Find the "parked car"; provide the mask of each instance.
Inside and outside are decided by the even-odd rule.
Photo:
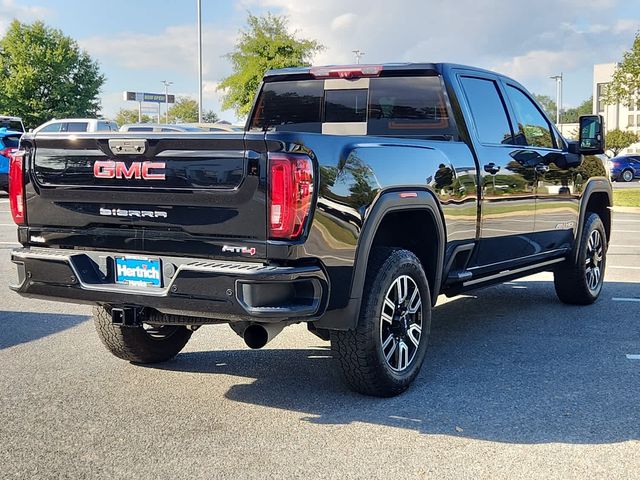
[[[240,132],[244,130],[244,127],[232,125],[227,123],[194,123],[188,125],[199,128],[205,131],[216,132]]]
[[[13,116],[0,116],[0,128],[5,128],[8,130],[18,132],[26,132],[21,118]]]
[[[9,164],[12,153],[17,150],[21,136],[23,132],[11,130],[1,126],[0,131],[0,189],[8,193],[8,180]]]
[[[440,294],[451,296],[543,271],[553,271],[556,296],[566,304],[585,305],[595,302],[602,291],[611,221],[612,190],[604,168],[575,173],[587,155],[603,154],[604,137],[602,116],[581,116],[579,142],[566,141],[531,94],[515,80],[486,70],[450,64],[424,63],[283,69],[266,73],[244,133],[88,135],[81,142],[64,135],[25,134],[12,166],[11,208],[21,247],[11,251],[18,275],[11,288],[22,296],[92,304],[98,336],[113,355],[136,364],[163,362],[177,355],[200,326],[227,323],[252,348],[261,348],[287,326],[302,323],[319,338],[330,340],[336,361],[352,389],[369,395],[393,396],[409,388],[426,357],[433,308]],[[577,317],[597,313],[581,310],[566,314]],[[495,308],[509,310],[497,295]]]
[[[53,119],[45,123],[34,129],[34,133],[70,133],[93,132],[113,132],[118,131],[118,127],[117,123],[111,120],[99,119],[88,119],[77,118],[73,119]]]
[[[616,181],[630,182],[636,179],[640,179],[640,155],[621,155],[610,159],[609,163],[611,180]]]
[[[121,132],[202,132],[204,130],[196,126],[179,124],[126,124],[121,126],[119,130]]]

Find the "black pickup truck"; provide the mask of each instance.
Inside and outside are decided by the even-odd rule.
[[[567,142],[522,85],[499,74],[460,65],[423,63],[285,69],[266,73],[244,133],[161,133],[27,134],[12,161],[10,202],[22,247],[11,252],[18,276],[11,288],[24,296],[95,305],[95,325],[104,344],[115,356],[137,363],[161,362],[176,356],[199,326],[227,322],[253,349],[262,347],[286,326],[304,321],[311,332],[329,341],[351,387],[369,395],[392,396],[406,389],[419,372],[427,348],[432,308],[440,294],[452,295],[542,271],[553,271],[559,300],[573,305],[594,303],[602,288],[611,222],[611,187],[597,154],[603,150],[602,118],[594,116],[581,117],[578,142]]]

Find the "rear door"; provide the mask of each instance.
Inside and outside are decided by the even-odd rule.
[[[465,118],[470,119],[469,126],[481,171],[481,184],[482,194],[480,243],[473,263],[478,267],[515,260],[534,253],[530,239],[534,229],[535,199],[535,173],[529,157],[522,154],[521,141],[514,133],[501,84],[496,76],[474,72],[467,73],[459,72],[458,77],[463,93],[462,97],[467,111]]]
[[[116,135],[110,134],[38,135],[27,143],[30,182],[27,188],[27,217],[31,238],[50,246],[77,247],[185,256],[265,258],[266,244],[266,158],[263,135],[245,141],[243,134],[169,133],[159,134],[129,133]]]

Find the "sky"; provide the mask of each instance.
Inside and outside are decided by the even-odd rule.
[[[216,111],[222,119],[239,122],[232,111],[221,111],[218,83],[232,71],[225,54],[232,51],[239,32],[245,25],[247,12],[260,14],[268,11],[288,16],[290,29],[298,36],[317,40],[326,48],[312,59],[315,65],[354,63],[354,49],[364,51],[363,63],[448,61],[486,68],[512,76],[533,92],[555,97],[555,82],[548,77],[562,72],[564,76],[564,108],[576,106],[591,95],[593,64],[619,61],[640,29],[640,0],[394,0],[202,0],[204,108]],[[98,61],[107,79],[101,94],[103,115],[112,118],[120,108],[135,108],[136,104],[122,101],[122,91],[163,92],[162,80],[173,81],[169,93],[197,98],[197,63],[196,0],[0,0],[0,36],[13,17],[28,22],[39,19],[71,36]]]

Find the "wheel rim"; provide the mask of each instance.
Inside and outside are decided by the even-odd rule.
[[[623,172],[623,179],[628,182],[632,180],[634,178],[632,172],[628,171],[628,170]]]
[[[423,318],[422,301],[419,289],[415,281],[409,275],[402,275],[395,279],[387,291],[382,308],[380,326],[380,337],[382,352],[388,366],[395,372],[401,372],[407,370],[412,363],[417,354],[422,336]]]
[[[604,248],[602,236],[599,230],[595,230],[591,232],[587,245],[585,265],[585,275],[588,288],[593,292],[598,290],[602,281],[602,274],[604,258]]]
[[[144,323],[143,328],[146,334],[151,338],[155,340],[161,341],[166,339],[172,336],[178,330],[179,326],[175,325],[152,325]]]

